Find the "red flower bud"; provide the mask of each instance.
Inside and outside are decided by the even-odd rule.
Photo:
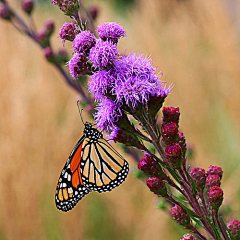
[[[176,168],[180,168],[182,163],[182,151],[181,146],[177,143],[172,143],[174,144],[170,144],[166,146],[165,151],[166,157],[168,160],[172,165],[172,166]]]
[[[161,179],[161,178],[154,176],[151,177],[146,180],[146,183],[150,190],[151,191],[156,194],[160,196],[164,196],[163,197],[168,195],[167,193],[167,189],[165,184]]]
[[[162,170],[158,163],[154,160],[152,156],[148,154],[145,154],[145,157],[141,159],[138,165],[138,169],[151,176],[158,176],[159,172],[162,172]]]
[[[31,0],[22,0],[21,2],[22,10],[28,14],[31,14],[32,11],[34,6],[34,2]]]
[[[161,128],[161,132],[163,140],[166,144],[168,144],[172,142],[175,142],[176,140],[176,139],[178,132],[178,127],[176,123],[174,122],[168,122],[170,123],[163,124]]]
[[[236,220],[232,220],[234,221],[229,221],[231,222],[227,223],[227,226],[231,234],[232,239],[235,240],[239,240],[240,238],[240,221]]]
[[[215,186],[211,188],[208,193],[208,200],[213,209],[218,210],[218,209],[221,205],[223,200],[223,192],[221,188],[217,186]]]
[[[216,166],[212,166],[212,165],[208,168],[207,173],[207,175],[217,175],[220,177],[220,181],[222,178],[223,172],[221,167]]]
[[[0,6],[0,17],[3,19],[7,20],[11,20],[11,13],[8,7],[6,6],[8,5],[2,4]]]
[[[207,190],[209,191],[213,186],[220,186],[221,182],[220,177],[217,175],[208,175],[206,179],[206,185],[205,185]]]
[[[193,179],[195,183],[196,188],[198,191],[202,191],[204,189],[206,177],[205,170],[203,168],[195,167],[197,168],[193,168],[190,172],[190,174]]]
[[[163,123],[165,124],[169,122],[174,122],[178,125],[180,113],[179,110],[179,108],[169,107],[164,107],[163,110]]]
[[[49,61],[53,61],[54,59],[54,54],[51,48],[52,47],[47,47],[43,49],[45,58]]]
[[[190,225],[190,218],[186,210],[179,206],[180,205],[176,205],[171,209],[170,213],[175,221],[179,224],[184,226],[187,227]]]

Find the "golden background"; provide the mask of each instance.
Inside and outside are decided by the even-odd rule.
[[[55,189],[59,175],[74,145],[82,134],[83,127],[76,107],[77,93],[65,84],[60,74],[44,58],[40,48],[25,36],[21,34],[7,22],[0,20],[0,67],[0,216],[0,239],[85,239],[89,240],[100,239],[136,239],[140,240],[153,239],[180,239],[185,232],[173,222],[169,214],[156,208],[156,198],[141,181],[135,178],[131,173],[125,183],[112,192],[105,194],[90,193],[71,212],[63,213],[56,209],[54,201]],[[121,51],[128,50],[153,55],[153,64],[163,70],[163,79],[169,83],[174,82],[175,86],[165,102],[165,106],[180,107],[180,130],[184,132],[189,146],[193,147],[195,156],[190,165],[208,168],[209,164],[221,166],[224,171],[222,186],[224,193],[224,205],[231,204],[232,212],[227,221],[240,218],[239,202],[240,198],[240,137],[240,57],[239,44],[240,18],[238,1],[214,1],[204,0],[200,1],[180,0],[137,0],[132,8],[126,10],[122,13],[113,8],[109,1],[95,1],[100,10],[96,25],[106,21],[117,21],[126,29],[128,37],[121,39],[119,45]],[[56,24],[56,31],[52,39],[53,48],[56,50],[63,45],[58,37],[58,30],[65,21],[69,21],[58,8],[50,5],[50,0],[43,5],[38,2],[33,15],[38,29],[43,26],[45,19],[53,19]],[[21,12],[18,1],[9,0],[9,4],[13,6],[16,12]],[[122,153],[133,169],[136,164],[130,157]],[[71,55],[71,44],[65,44]],[[90,121],[90,117],[84,116],[84,119]]]

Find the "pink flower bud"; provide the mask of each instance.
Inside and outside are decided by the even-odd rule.
[[[172,165],[172,166],[176,168],[180,168],[182,163],[182,151],[181,146],[177,143],[172,143],[174,144],[170,144],[166,146],[165,151],[166,157],[168,160]]]
[[[231,222],[227,223],[227,226],[231,234],[232,239],[235,240],[239,240],[240,238],[240,221],[236,220],[232,220],[234,221],[229,221]]]
[[[151,176],[156,176],[161,177],[162,180],[167,178],[166,177],[166,176],[159,164],[154,160],[152,156],[147,153],[145,153],[145,157],[141,159],[138,165],[138,169]]]
[[[31,14],[32,11],[34,6],[34,2],[31,0],[22,0],[21,2],[22,10],[28,14]]]
[[[222,178],[223,172],[221,167],[216,166],[212,166],[212,165],[208,168],[207,173],[207,175],[217,175],[220,177],[220,181]]]
[[[3,19],[7,20],[11,20],[11,13],[8,7],[6,6],[8,5],[2,4],[0,6],[0,17]]]
[[[47,47],[43,49],[45,58],[49,61],[52,61],[54,58],[54,54],[51,48],[52,47]]]
[[[204,189],[206,177],[205,170],[203,168],[195,167],[197,168],[193,168],[190,172],[190,174],[193,179],[195,183],[196,188],[198,191],[202,191]]]
[[[221,182],[220,177],[217,175],[208,175],[206,179],[206,185],[205,185],[207,190],[209,191],[213,186],[220,186]]]
[[[198,239],[193,236],[194,235],[189,234],[185,234],[181,239],[182,240],[196,240]]]
[[[221,188],[217,186],[214,186],[209,190],[208,195],[208,200],[213,209],[218,210],[218,209],[221,205],[223,200],[223,192]]]
[[[46,34],[49,36],[53,33],[55,29],[55,25],[54,21],[49,19],[50,20],[48,20],[45,22]]]
[[[176,123],[174,122],[168,122],[170,123],[163,124],[161,128],[161,132],[163,140],[166,144],[168,144],[172,142],[175,142],[178,132],[178,127]]]
[[[175,122],[177,125],[179,121],[180,111],[179,113],[179,108],[169,107],[164,107],[163,110],[163,123],[165,124],[169,122]]]
[[[161,179],[161,178],[154,176],[151,177],[146,180],[146,183],[150,190],[151,191],[156,194],[160,196],[167,196],[167,189],[165,184]]]
[[[180,205],[176,205],[171,209],[170,213],[175,221],[179,224],[184,226],[187,227],[190,225],[190,218],[186,210],[179,206]]]

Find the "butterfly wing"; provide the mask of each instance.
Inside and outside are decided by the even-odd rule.
[[[65,212],[71,210],[84,196],[90,192],[90,190],[84,185],[81,174],[80,169],[81,161],[82,149],[84,146],[85,141],[85,137],[82,137],[77,143],[71,153],[60,175],[56,190],[55,197],[55,202],[58,209]]]
[[[100,193],[102,192],[106,192],[110,191],[118,186],[123,183],[127,176],[129,171],[129,166],[126,160],[104,139],[102,138],[95,142],[89,141],[84,146],[82,150],[82,158],[80,170],[83,182],[86,187],[91,191],[96,191]]]

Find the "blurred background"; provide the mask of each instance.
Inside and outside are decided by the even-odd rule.
[[[185,231],[176,225],[167,212],[156,208],[156,198],[141,181],[135,178],[131,173],[125,183],[110,193],[104,194],[92,193],[83,198],[74,210],[67,213],[57,211],[54,201],[55,189],[59,175],[73,147],[82,134],[83,128],[76,105],[78,94],[65,83],[59,73],[44,58],[41,49],[25,36],[16,31],[8,22],[0,20],[0,41],[0,180],[0,239],[82,239],[87,240],[136,239],[140,240],[153,239],[180,239]],[[240,1],[229,1],[155,0],[124,0],[103,0],[101,1],[85,1],[88,6],[95,4],[99,9],[96,25],[108,21],[117,21],[126,29],[128,37],[121,39],[119,45],[121,52],[125,50],[153,54],[153,62],[164,74],[163,79],[169,83],[174,82],[175,86],[165,102],[165,106],[180,107],[180,130],[184,132],[188,144],[194,151],[194,157],[189,164],[207,169],[211,165],[221,166],[224,171],[222,186],[224,193],[224,201],[222,209],[227,221],[240,218],[240,163],[240,35]],[[37,1],[33,15],[38,28],[42,27],[46,19],[53,19],[57,27],[52,44],[55,49],[63,46],[58,36],[58,30],[64,22],[69,21],[58,8],[50,4],[51,0]],[[18,0],[9,0],[9,4],[24,17]],[[133,169],[137,165],[131,157],[121,152]],[[71,52],[71,44],[66,44],[66,48]],[[83,119],[91,121],[86,114]]]

